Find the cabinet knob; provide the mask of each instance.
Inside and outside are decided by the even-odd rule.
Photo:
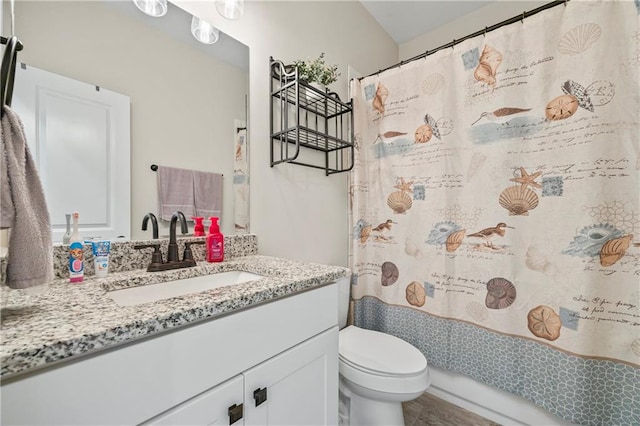
[[[241,419],[242,419],[243,415],[243,404],[234,404],[228,408],[229,421],[229,425],[230,425],[236,422]]]
[[[267,389],[266,387],[261,389],[259,388],[255,390],[254,391],[253,395],[255,402],[255,406],[257,407],[258,406],[267,400]]]

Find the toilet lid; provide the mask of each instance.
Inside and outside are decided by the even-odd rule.
[[[350,326],[340,331],[339,344],[339,354],[342,359],[354,366],[383,374],[406,375],[413,375],[424,371],[427,367],[427,361],[423,354],[416,348],[407,342],[394,336],[376,331],[363,329],[354,326]]]

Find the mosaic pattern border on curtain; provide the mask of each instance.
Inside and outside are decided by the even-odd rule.
[[[546,409],[553,414],[579,425],[640,425],[638,414],[640,409],[637,388],[640,381],[640,369],[625,364],[604,360],[580,358],[528,340],[506,336],[465,323],[438,318],[406,307],[388,305],[373,297],[365,297],[355,302],[355,324],[397,336],[411,343],[423,352],[431,365],[464,374],[502,390],[521,396]],[[447,347],[447,351],[439,351],[440,347]],[[454,352],[463,356],[451,356]]]

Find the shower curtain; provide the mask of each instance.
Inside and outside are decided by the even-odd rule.
[[[424,353],[430,364],[460,373],[525,398],[567,420],[582,425],[640,425],[640,39],[638,2],[574,0],[412,62],[352,83],[356,153],[351,189],[353,298],[356,325],[393,334],[410,342]]]
[[[234,144],[234,167],[233,184],[234,206],[234,228],[236,234],[245,234],[249,233],[249,184],[248,149],[246,125],[245,120],[234,119],[234,133],[235,137]]]

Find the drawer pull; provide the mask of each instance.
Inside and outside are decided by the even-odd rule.
[[[228,408],[229,421],[229,425],[230,425],[243,418],[243,404],[234,404]]]
[[[255,406],[257,407],[258,406],[267,400],[267,389],[266,387],[261,389],[259,388],[254,391],[253,395],[255,402]]]

